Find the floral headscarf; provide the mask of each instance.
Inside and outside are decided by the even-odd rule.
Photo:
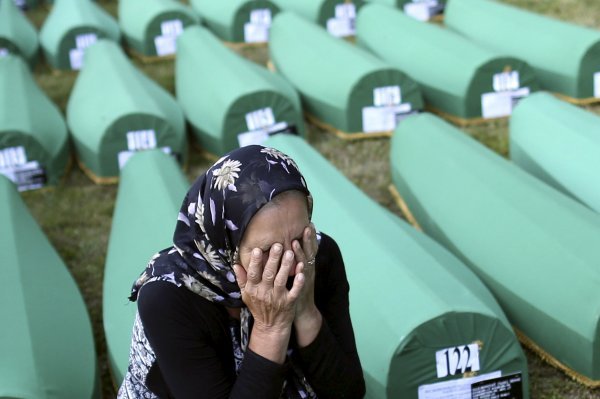
[[[236,367],[238,372],[248,343],[251,315],[241,299],[241,293],[233,272],[233,266],[238,256],[240,242],[251,219],[260,208],[282,192],[296,189],[307,194],[310,215],[313,201],[305,181],[294,161],[276,149],[255,145],[237,149],[225,155],[195,181],[186,196],[181,207],[174,236],[174,245],[154,255],[145,270],[133,285],[130,300],[135,301],[142,286],[153,281],[167,281],[186,288],[208,300],[229,307],[242,309],[240,327],[241,344],[235,331],[231,331]],[[317,398],[298,368],[292,363],[293,376],[286,381],[283,397]]]

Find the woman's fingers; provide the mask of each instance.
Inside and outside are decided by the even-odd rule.
[[[247,272],[247,281],[257,286],[260,282],[262,277],[262,252],[258,248],[253,249],[251,254],[250,261]]]
[[[252,251],[249,264],[246,270],[240,265],[234,265],[234,271],[243,294],[244,301],[250,309],[254,316],[268,324],[268,320],[272,321],[282,317],[291,321],[295,312],[295,303],[301,294],[306,277],[303,272],[305,263],[305,256],[299,242],[295,240],[292,250],[284,251],[283,245],[279,243],[274,244],[269,251],[268,258],[265,263],[262,251],[256,248]],[[292,288],[288,290],[286,286],[289,276],[293,270],[297,271]]]
[[[311,224],[305,228],[302,239],[303,239],[302,248],[304,249],[305,255],[308,261],[314,260],[318,249],[318,246],[316,238],[316,233],[315,228],[313,223],[309,223]]]
[[[246,272],[243,267],[237,264],[233,264],[233,269],[238,285],[242,291],[243,291],[246,285],[247,280],[247,276]]]
[[[296,274],[292,287],[289,291],[288,294],[288,299],[290,302],[294,302],[299,298],[303,288],[304,287],[305,279],[304,273],[298,273],[300,274]]]
[[[271,248],[269,252],[269,257],[265,265],[262,275],[262,280],[270,286],[274,280],[281,261],[282,254],[283,250],[283,246],[276,242]]]
[[[289,251],[285,251],[282,261],[275,280],[275,290],[276,294],[280,295],[285,293],[287,281],[290,272],[295,265],[294,258],[294,252],[287,250]]]
[[[297,262],[299,263],[303,262],[307,261],[305,252],[302,247],[298,240],[294,240],[292,243],[292,249],[294,252],[295,257]]]

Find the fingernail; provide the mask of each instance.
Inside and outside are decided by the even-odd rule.
[[[282,246],[279,244],[275,244],[274,247],[275,253],[280,253],[282,249]]]
[[[256,257],[261,255],[261,251],[259,249],[255,248],[254,250],[253,248],[252,255]]]
[[[285,256],[286,260],[291,260],[293,257],[293,252],[291,251],[286,251]]]

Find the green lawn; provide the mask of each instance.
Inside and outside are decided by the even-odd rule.
[[[102,374],[104,398],[113,398],[115,394],[109,377],[102,323],[102,288],[103,270],[117,186],[97,186],[87,179],[79,169],[73,168],[62,186],[45,190],[23,193],[25,200],[47,235],[66,263],[77,282],[85,299],[92,319],[98,356]],[[322,154],[371,197],[397,214],[402,215],[386,189],[390,182],[389,163],[389,143],[387,139],[375,139],[353,142],[343,141],[310,125],[309,140]],[[600,390],[592,391],[576,384],[560,372],[544,364],[534,355],[528,352],[531,380],[532,398],[600,398]],[[503,1],[542,13],[600,29],[600,0],[504,0]],[[42,88],[64,111],[76,74],[72,73],[53,73],[46,65],[39,65],[35,71],[36,79]],[[505,157],[508,149],[507,121],[501,121],[463,130]],[[138,64],[142,70],[171,92],[174,91],[173,62],[166,61],[157,64],[145,65]],[[192,153],[188,175],[191,180],[208,167],[209,161],[197,153]],[[266,49],[241,50],[243,55],[264,64],[269,56]],[[47,14],[47,9],[39,8],[27,14],[39,28]],[[102,5],[115,16],[117,6],[116,1],[103,1]],[[600,111],[600,107],[589,107],[594,112]],[[145,265],[139,265],[141,271]]]

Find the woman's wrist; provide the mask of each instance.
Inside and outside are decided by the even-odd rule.
[[[255,323],[250,334],[249,348],[255,353],[269,360],[282,365],[285,362],[289,341],[291,334],[291,325],[279,328],[261,326],[259,323]]]
[[[318,308],[314,305],[297,314],[293,324],[295,329],[297,343],[300,348],[306,347],[312,343],[320,331],[322,324],[322,316]]]

